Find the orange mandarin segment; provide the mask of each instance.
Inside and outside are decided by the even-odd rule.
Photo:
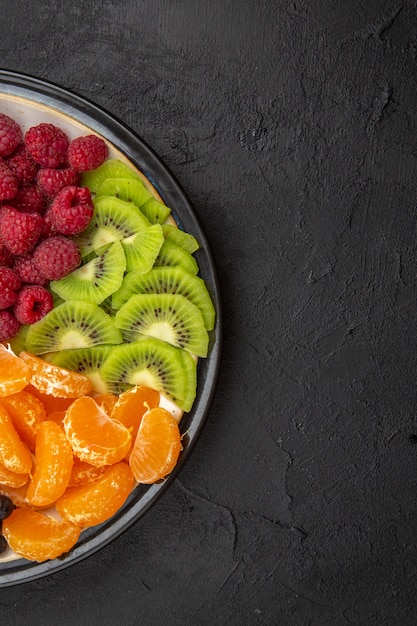
[[[29,386],[24,390],[28,391],[38,399],[43,405],[47,415],[54,412],[61,411],[66,411],[71,404],[75,398],[62,398],[53,396],[49,394],[43,393],[31,385],[27,385]]]
[[[68,487],[77,487],[81,485],[89,483],[95,480],[103,474],[107,466],[94,466],[84,461],[82,461],[76,457],[74,457],[74,462]]]
[[[23,486],[15,487],[9,486],[5,484],[0,484],[0,494],[7,496],[11,499],[15,507],[21,507],[28,508],[29,504],[26,499],[27,490],[28,486],[28,480]]]
[[[66,434],[75,455],[82,460],[96,466],[115,464],[122,460],[129,452],[132,438],[128,429],[119,422],[110,418],[107,414],[95,401],[92,397],[85,396],[75,400],[67,410],[64,420],[64,426]]]
[[[89,527],[102,523],[114,515],[126,501],[135,484],[134,478],[128,464],[121,462],[106,468],[103,474],[93,482],[77,487],[67,489],[63,496],[57,500],[56,507],[61,517],[83,528]]]
[[[6,396],[17,392],[23,389],[28,384],[31,374],[29,366],[21,359],[17,356],[3,344],[0,344],[0,396]]]
[[[38,507],[42,507],[53,504],[65,491],[70,479],[73,462],[73,453],[62,427],[52,421],[47,420],[40,425],[36,441],[35,458],[35,470],[27,492],[27,499],[30,504]]]
[[[129,458],[129,463],[135,478],[139,483],[151,484],[168,475],[175,468],[181,449],[181,437],[178,424],[170,412],[163,408],[157,407],[146,412],[141,421]]]
[[[128,390],[121,393],[114,407],[110,417],[119,421],[131,430],[133,441],[136,436],[141,419],[145,412],[151,408],[158,406],[160,398],[160,392],[144,386],[135,386]]]
[[[32,561],[41,562],[56,558],[69,551],[78,540],[81,529],[66,520],[58,521],[40,512],[25,508],[17,508],[12,513],[3,523],[2,531],[11,549],[15,551],[18,555]]]
[[[110,416],[114,406],[118,400],[118,396],[114,394],[110,393],[103,393],[94,396],[94,399],[98,405],[102,407],[109,416]]]
[[[28,482],[29,478],[29,474],[21,474],[13,472],[8,469],[1,464],[0,465],[0,487],[3,485],[7,487],[17,488],[24,486]]]
[[[28,446],[31,451],[34,451],[37,432],[40,424],[46,418],[46,413],[41,401],[25,389],[17,393],[0,399],[0,404],[6,408],[11,418],[15,428],[22,441]]]
[[[0,404],[0,462],[10,471],[22,474],[28,474],[32,468],[32,456],[27,446],[21,440],[15,428],[7,410]]]
[[[27,352],[21,352],[19,356],[29,367],[31,371],[30,384],[43,393],[63,398],[76,398],[89,393],[92,389],[92,384],[90,379],[85,375],[52,364]]]

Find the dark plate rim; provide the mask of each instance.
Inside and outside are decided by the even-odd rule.
[[[166,480],[158,484],[137,487],[117,514],[101,525],[85,530],[75,548],[61,558],[41,563],[30,562],[22,559],[0,564],[0,588],[31,581],[53,574],[77,563],[105,547],[146,514],[171,485],[188,459],[197,442],[208,416],[215,395],[220,366],[222,335],[222,316],[219,281],[212,253],[193,205],[179,182],[169,168],[145,140],[114,115],[92,101],[54,83],[28,74],[0,69],[0,93],[23,98],[59,111],[101,134],[142,171],[172,210],[173,215],[180,227],[197,237],[201,247],[195,254],[201,273],[212,296],[216,310],[216,324],[210,338],[210,352],[208,358],[199,360],[197,378],[197,396],[191,412],[184,415],[180,427],[184,437],[185,444],[176,468]]]

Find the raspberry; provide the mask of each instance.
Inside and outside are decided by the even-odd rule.
[[[51,211],[55,228],[60,234],[67,235],[75,235],[81,233],[88,225],[93,215],[94,209],[89,189],[85,187],[68,186],[63,189],[55,198],[51,206]]]
[[[0,159],[0,200],[9,200],[16,196],[18,189],[18,181],[5,161]]]
[[[37,285],[24,285],[21,289],[18,295],[14,310],[17,320],[23,324],[32,324],[38,321],[48,313],[53,307],[53,298],[50,292],[44,287]]]
[[[10,311],[6,310],[2,310],[0,313],[0,341],[5,341],[10,339],[15,336],[18,332],[21,326],[20,322],[16,318]]]
[[[9,201],[9,204],[22,212],[35,212],[42,215],[46,208],[46,199],[41,189],[36,184],[32,184],[23,187],[19,189],[15,197]]]
[[[9,156],[23,140],[23,136],[22,131],[18,123],[7,115],[0,113],[0,156],[3,157]]]
[[[11,206],[7,205],[3,205],[0,214],[0,237],[3,243],[13,254],[20,255],[25,255],[33,249],[39,239],[43,225],[43,219],[38,213],[23,213]]]
[[[21,286],[21,279],[12,269],[5,267],[0,267],[0,309],[5,309],[14,305],[17,298],[17,292]]]
[[[34,252],[33,257],[34,261],[44,276],[49,280],[59,280],[70,273],[77,268],[80,262],[81,258],[79,250],[75,242],[69,238],[57,235],[59,236],[52,236],[38,244]]]
[[[20,278],[23,283],[30,284],[35,284],[45,286],[47,285],[49,281],[43,275],[34,261],[32,257],[17,257],[14,263],[13,268],[16,273]]]
[[[56,235],[57,233],[55,229],[53,217],[50,206],[45,213],[43,217],[43,225],[40,239],[45,239],[53,235]]]
[[[33,159],[43,167],[50,167],[54,168],[58,167],[66,162],[69,143],[68,137],[63,130],[52,124],[48,123],[43,123],[32,127],[26,132],[24,139],[26,146]]]
[[[11,267],[13,264],[14,260],[14,256],[2,242],[0,242],[0,266],[4,266]]]
[[[35,162],[29,153],[25,145],[21,144],[7,160],[7,163],[10,169],[17,180],[19,185],[26,185],[31,183],[35,180],[37,171],[39,167]]]
[[[68,151],[68,161],[72,168],[79,172],[82,172],[94,169],[100,166],[106,159],[108,155],[108,150],[107,145],[103,139],[95,135],[87,135],[75,139],[70,143]]]
[[[54,197],[66,186],[77,185],[79,181],[79,174],[71,168],[60,169],[48,168],[44,168],[39,170],[37,177],[38,184],[47,196]]]

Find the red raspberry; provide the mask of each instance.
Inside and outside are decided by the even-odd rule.
[[[75,242],[69,238],[57,235],[59,236],[52,236],[38,244],[34,252],[33,257],[34,261],[44,276],[49,280],[59,280],[73,271],[79,266],[81,258],[79,250]]]
[[[70,143],[68,151],[68,161],[72,168],[80,172],[82,172],[94,169],[100,166],[106,159],[108,155],[108,149],[107,145],[103,139],[95,135],[87,135],[75,139]]]
[[[38,321],[48,313],[53,307],[53,298],[50,292],[44,287],[37,285],[24,285],[21,289],[18,295],[14,310],[17,320],[23,324],[32,324]]]
[[[41,189],[35,184],[34,184],[21,187],[15,197],[9,201],[9,204],[22,212],[35,212],[42,215],[46,208],[46,199]]]
[[[64,187],[68,186],[77,185],[79,181],[79,174],[71,168],[60,169],[48,168],[43,168],[38,171],[37,180],[40,187],[48,197],[55,197]]]
[[[17,292],[21,286],[21,279],[12,269],[5,267],[0,267],[0,309],[5,309],[14,305],[17,298]]]
[[[93,215],[94,209],[89,189],[85,187],[68,186],[63,189],[55,198],[51,206],[51,210],[54,226],[57,232],[64,235],[75,235],[81,233],[88,225]]]
[[[23,133],[18,123],[7,115],[0,113],[0,156],[3,157],[9,156],[23,140]]]
[[[50,167],[54,168],[58,167],[66,162],[69,143],[68,138],[64,131],[52,124],[48,123],[43,123],[32,127],[26,132],[24,139],[27,148],[33,159],[43,167]]]
[[[13,264],[14,260],[14,256],[2,242],[0,240],[0,266],[4,266],[11,267]]]
[[[9,167],[6,162],[0,159],[0,201],[5,200],[9,200],[16,196],[18,189],[18,182],[16,178]]]
[[[13,154],[7,159],[7,163],[13,174],[16,178],[20,186],[30,184],[35,180],[37,171],[39,167],[35,162],[29,153],[25,145],[21,144]]]
[[[16,273],[20,278],[23,283],[31,284],[35,284],[45,286],[47,285],[49,281],[43,275],[34,261],[32,257],[17,257],[14,263],[13,268]]]
[[[57,233],[55,229],[53,217],[50,206],[45,213],[43,217],[43,226],[41,234],[41,239],[45,239],[53,235],[56,235]]]
[[[0,237],[3,243],[13,254],[20,255],[24,255],[30,252],[36,244],[40,236],[43,225],[43,219],[38,213],[23,213],[11,206],[7,205],[3,205],[0,212]]]
[[[16,335],[20,329],[21,325],[15,317],[10,311],[6,310],[2,310],[0,313],[0,341],[5,341],[10,339]]]

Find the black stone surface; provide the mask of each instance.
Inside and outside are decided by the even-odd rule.
[[[4,624],[237,625],[409,625],[416,623],[417,422],[416,350],[417,150],[417,3],[398,0],[191,1],[133,0],[56,0],[31,2],[0,2],[0,64],[5,69],[27,72],[69,88],[101,105],[129,125],[153,147],[179,179],[194,204],[215,256],[222,289],[225,321],[223,359],[217,395],[200,441],[178,478],[152,511],[114,542],[90,558],[52,577],[0,590],[0,618]]]

